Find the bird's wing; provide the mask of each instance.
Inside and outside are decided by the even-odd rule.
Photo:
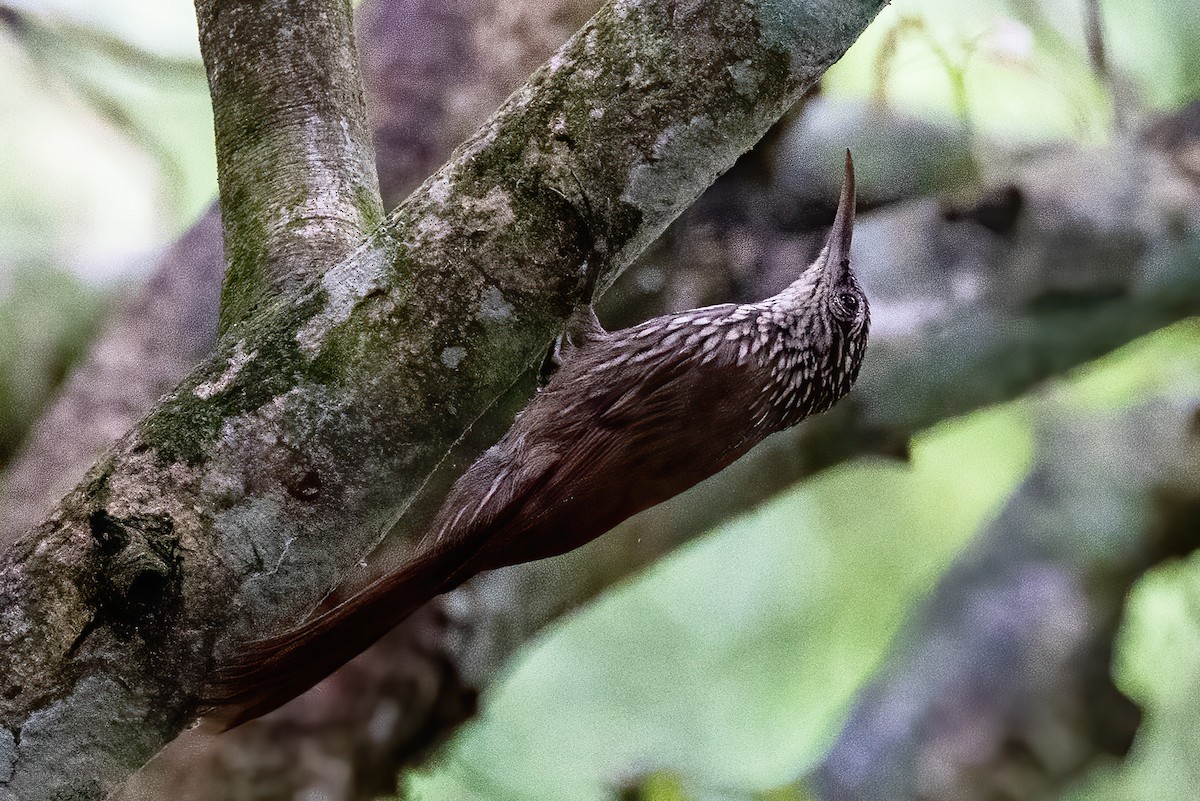
[[[526,452],[525,468],[503,497],[505,508],[487,512],[506,516],[506,526],[493,528],[493,536],[478,556],[488,568],[552,556],[588,542],[630,516],[692,486],[728,464],[758,440],[745,435],[754,385],[746,368],[725,360],[699,364],[699,360],[664,359],[662,364],[645,365],[634,384],[612,375],[610,384],[602,382],[603,376],[592,376],[587,385],[595,391],[569,418],[559,421],[552,437],[541,436]],[[538,422],[539,429],[555,425],[548,419]],[[548,403],[547,410],[558,409],[557,403]]]

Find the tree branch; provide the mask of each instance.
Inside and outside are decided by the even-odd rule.
[[[149,281],[117,307],[80,365],[74,370],[45,415],[31,429],[29,437],[0,482],[0,554],[7,551],[18,536],[37,524],[78,481],[93,462],[215,347],[221,281],[225,270],[221,241],[220,215],[214,204],[176,243],[165,251]]]
[[[596,10],[594,0],[525,0],[518,8],[501,0],[375,2],[367,0],[358,9],[366,86],[380,157],[380,187],[386,205],[392,206],[432,173],[490,112]],[[72,374],[43,418],[33,427],[24,446],[0,481],[0,553],[18,536],[43,519],[57,501],[77,483],[88,467],[215,347],[220,294],[225,270],[219,211],[215,204],[160,258],[150,280],[113,313],[84,360]]]
[[[1162,560],[1185,555],[1200,545],[1196,532],[1200,517],[1200,447],[1193,404],[1156,403],[1115,416],[1084,421],[1046,401],[1040,461],[992,525],[960,557],[910,623],[879,675],[862,693],[838,739],[813,777],[820,799],[953,801],[1014,797],[1035,801],[1059,798],[1070,782],[1105,755],[1125,756],[1140,721],[1140,710],[1112,684],[1112,648],[1127,593],[1137,579]]]
[[[23,798],[99,798],[184,725],[219,631],[296,618],[363,553],[466,426],[543,348],[568,313],[579,279],[563,266],[581,264],[601,238],[617,272],[721,170],[754,141],[847,46],[878,10],[879,2],[849,8],[815,1],[807,5],[676,8],[675,3],[619,3],[604,10],[446,166],[394,213],[385,228],[320,279],[260,310],[109,453],[44,523],[19,540],[0,563],[0,752],[10,767],[0,789]],[[585,188],[601,228],[590,231],[565,195],[574,190],[569,175]]]
[[[223,332],[269,297],[298,288],[304,280],[346,257],[384,218],[353,33],[350,0],[196,0],[201,46],[213,103],[217,161],[228,265],[220,322]]]
[[[341,674],[348,691],[309,699],[304,723],[281,728],[250,727],[220,738],[181,736],[120,791],[122,798],[224,799],[241,795],[250,783],[255,797],[289,798],[318,788],[333,798],[395,790],[396,754],[423,750],[474,709],[474,692],[465,686],[460,694],[441,648],[447,633],[438,604],[414,617],[374,653],[377,660],[350,668]],[[506,0],[367,2],[356,10],[364,76],[380,161],[380,182],[385,204],[391,205],[427,177],[480,122],[595,11],[593,0],[527,0],[515,6]],[[215,206],[160,259],[149,282],[114,313],[85,360],[68,380],[10,471],[0,481],[0,546],[39,521],[84,473],[88,466],[215,346],[223,267],[219,213]],[[379,722],[394,717],[393,725],[380,737]],[[286,771],[261,770],[270,764],[292,766]],[[477,448],[487,447],[485,437],[471,437]],[[366,734],[373,718],[376,736]],[[329,734],[353,731],[354,738]],[[353,768],[343,769],[352,754]]]
[[[210,763],[188,762],[186,753],[174,780],[170,780],[171,797],[180,797],[179,778],[205,778],[187,797],[228,798],[225,781],[239,787],[254,784],[256,797],[290,798],[301,788],[321,787],[333,798],[368,797],[374,781],[389,781],[393,775],[394,754],[407,754],[427,741],[430,729],[443,731],[463,713],[451,713],[456,704],[462,709],[464,686],[449,673],[445,673],[444,650],[456,635],[454,631],[446,631],[435,616],[412,621],[414,631],[408,634],[398,631],[391,640],[391,649],[376,654],[375,665],[396,666],[392,674],[361,670],[340,676],[346,691],[311,695],[284,712],[291,716],[257,732],[258,738],[252,736],[251,726],[212,742],[227,748]],[[727,182],[705,198],[705,203],[682,219],[676,230],[665,237],[666,253],[651,254],[618,285],[620,298],[606,298],[622,308],[609,304],[606,320],[619,313],[623,319],[638,319],[667,308],[682,308],[711,301],[753,297],[772,291],[769,283],[760,286],[755,280],[791,258],[806,258],[793,250],[803,250],[803,243],[790,242],[787,230],[771,231],[763,221],[791,203],[792,190],[815,179],[807,176],[800,180],[791,169],[779,176],[768,196],[763,194],[761,185],[745,180],[745,190],[735,190]],[[554,608],[565,608],[652,560],[672,545],[670,536],[636,541],[649,530],[635,529],[623,540],[615,532],[568,564],[545,567],[551,579],[560,574],[562,578],[540,588],[540,593],[550,597],[550,612],[536,606],[527,622],[519,611],[520,604],[539,597],[538,587],[529,583],[541,580],[544,575],[531,566],[523,591],[500,595],[489,613],[487,601],[476,592],[464,591],[460,621],[470,622],[474,640],[496,639],[505,642],[505,648],[515,648],[545,621],[553,618]],[[865,155],[889,165],[910,165],[918,169],[929,140],[917,140],[915,149],[884,157],[885,150],[915,135],[909,128],[897,127],[898,119],[847,119],[845,108],[834,111],[833,118],[845,120],[847,128],[829,134],[831,149],[835,150],[867,130],[872,133],[872,144],[866,148],[860,145],[854,148],[860,155],[860,172],[869,171],[869,163],[863,163]],[[1115,230],[1105,230],[1104,220],[1097,220],[1101,240],[1092,246],[1103,254],[1100,264],[1112,264],[1114,259],[1126,258],[1136,242],[1162,234],[1153,225],[1148,232],[1138,233],[1128,225],[1132,219],[1151,219],[1166,225],[1174,217],[1173,204],[1159,204],[1179,187],[1177,176],[1170,178],[1158,200],[1145,206],[1135,203],[1136,211]],[[1074,234],[1068,229],[1038,245],[1019,240],[1006,245],[1002,236],[992,245],[983,237],[977,246],[986,250],[1008,247],[1025,251],[1048,249],[1067,251],[1071,236],[1093,237],[1095,230],[1078,228],[1078,220],[1086,220],[1090,212],[1069,210],[1081,198],[1102,207],[1108,198],[1124,197],[1119,183],[1093,197],[1094,186],[1087,182],[1081,186],[1065,186],[1060,192],[1058,206],[1068,207],[1066,217],[1077,218]],[[282,745],[282,757],[263,758],[268,764],[311,764],[311,760],[299,760],[298,755],[319,751],[335,762],[322,764],[344,765],[350,759],[354,768],[322,772],[316,764],[311,771],[290,771],[285,775],[262,768],[261,758],[269,740],[271,749]],[[377,115],[384,125],[392,125],[390,133],[376,134],[378,142],[394,141],[396,150],[413,141],[421,127],[419,118],[391,111],[389,106]],[[922,238],[936,242],[947,237],[958,238],[954,230],[971,231],[973,220],[1003,210],[1004,203],[992,203],[968,210],[945,210],[964,219],[947,230],[940,223]],[[1021,391],[1029,377],[1010,376],[1012,384],[1005,380],[1007,359],[995,364],[978,363],[977,369],[989,371],[996,380],[987,385],[1006,397]],[[368,720],[377,723],[390,704],[399,701],[403,710],[390,737],[382,742],[366,736]],[[429,98],[429,91],[405,92],[402,81],[398,87],[385,85],[380,93],[403,102],[417,94],[426,99],[426,109],[433,109],[437,120],[447,120],[446,107]],[[947,274],[939,267],[939,252],[934,252],[932,261],[925,261],[931,286],[960,282],[968,274],[955,272]],[[448,122],[429,123],[423,134],[448,138],[447,132],[467,123],[451,114]],[[466,42],[490,41],[499,34],[448,25],[448,29],[460,31]],[[1055,335],[1053,326],[1031,326],[1029,336],[1049,349]],[[1164,256],[1168,261],[1185,256],[1189,246],[1186,239],[1167,246]],[[756,501],[756,492],[728,499],[730,514]],[[376,706],[362,704],[364,685],[385,688],[384,697],[370,696],[379,702]],[[458,66],[478,59],[492,66],[503,60],[485,53],[470,58],[456,57]],[[794,148],[805,155],[819,150],[810,138],[797,142]],[[448,51],[461,52],[467,45],[448,36],[443,42]],[[431,34],[418,29],[404,29],[420,41],[429,41]],[[435,671],[408,672],[430,659]],[[423,170],[418,164],[404,180],[414,180]],[[264,783],[281,787],[278,796],[264,790]],[[397,47],[395,54],[415,52],[415,45]],[[817,131],[828,129],[828,122],[803,126]],[[418,150],[424,159],[439,157],[427,148]],[[949,163],[943,150],[934,158],[940,165]],[[1082,286],[1076,300],[1086,300],[1089,292]],[[911,301],[914,306],[926,305],[915,292]],[[432,632],[447,642],[420,638]],[[506,92],[502,78],[491,91]],[[146,798],[165,798],[164,792],[151,792]],[[426,732],[414,740],[403,732]],[[903,256],[906,250],[902,241],[894,251]],[[760,240],[750,249],[754,256],[747,256],[747,243]],[[925,376],[909,377],[918,384],[925,383]],[[1065,303],[1076,297],[1072,292],[1060,298]],[[364,733],[356,746],[351,733]],[[164,264],[164,275],[179,274]],[[711,246],[718,253],[705,252],[703,260],[697,256]],[[385,180],[390,172],[385,164],[380,171]],[[332,777],[349,784],[331,786]],[[480,10],[483,19],[499,16]],[[145,374],[137,373],[122,380],[130,381]],[[606,540],[612,541],[611,550],[601,547]],[[150,395],[151,399],[165,391],[166,386]],[[1179,302],[1188,303],[1185,288]],[[475,89],[470,96],[478,98],[482,91]],[[414,647],[413,632],[422,645]],[[216,297],[215,282],[208,297]],[[695,272],[696,265],[702,265],[703,275]],[[647,292],[646,287],[660,287],[656,292]],[[902,230],[903,218],[893,225]],[[509,592],[512,588],[502,584],[499,589]],[[899,184],[891,179],[884,188]],[[369,54],[364,63],[370,65],[373,60]],[[460,101],[449,106],[462,109]],[[981,263],[985,273],[990,262]],[[1001,305],[995,314],[1006,313]],[[921,395],[932,399],[933,391]],[[379,65],[386,74],[387,64]],[[245,751],[248,742],[254,750]],[[1019,281],[1019,272],[1011,278]],[[196,747],[194,738],[188,745]],[[1162,296],[1169,298],[1169,289]]]

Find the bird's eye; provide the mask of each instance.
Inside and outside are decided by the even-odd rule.
[[[860,305],[859,299],[855,294],[843,292],[837,296],[838,303],[848,316],[852,316],[856,314]]]

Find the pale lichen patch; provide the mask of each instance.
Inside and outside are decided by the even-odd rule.
[[[460,346],[452,346],[446,348],[442,351],[441,358],[442,363],[447,367],[451,369],[456,369],[466,355],[467,352],[465,348]]]
[[[449,222],[438,215],[430,214],[418,221],[416,225],[416,239],[427,241],[436,241],[444,238],[452,233],[453,229]]]
[[[17,748],[15,736],[9,729],[3,727],[0,731],[0,782],[7,783],[12,778],[17,758]]]
[[[20,639],[28,635],[31,630],[31,622],[21,607],[11,603],[0,610],[0,645],[10,646]],[[24,578],[24,573],[19,564],[10,566],[0,573],[0,578],[6,583],[11,585]],[[42,542],[36,547],[36,554],[41,555],[50,549],[49,542]]]
[[[671,220],[722,172],[729,168],[737,156],[721,143],[718,127],[709,115],[695,115],[684,124],[671,126],[659,133],[647,159],[635,163],[628,172],[621,201],[641,210],[649,218]],[[675,192],[664,193],[663,187],[676,186]],[[680,191],[680,186],[688,186],[686,190]]]
[[[484,152],[492,145],[498,134],[498,127],[494,122],[488,121],[486,130],[476,135],[475,139],[467,144],[459,162],[467,162]],[[515,104],[519,107],[526,105],[531,101],[532,93],[526,86],[512,95],[509,102]]]
[[[258,354],[258,350],[246,352],[244,339],[235,344],[233,353],[229,359],[226,369],[220,376],[213,380],[201,383],[193,390],[193,394],[201,399],[206,400],[225,391],[233,382],[244,366],[254,360]]]
[[[434,202],[440,205],[444,205],[451,196],[452,187],[450,177],[444,174],[440,174],[429,184],[428,191],[428,196]]]
[[[735,91],[744,97],[752,97],[758,92],[758,72],[754,68],[753,60],[747,59],[730,65],[727,69],[732,79]]]
[[[671,143],[675,135],[675,127],[668,127],[659,133],[656,138],[651,154],[651,158],[655,160],[661,159],[665,153],[669,152]]]
[[[634,63],[630,69],[629,74],[627,79],[631,86],[638,87],[644,87],[647,83],[647,74],[640,63]]]
[[[554,73],[561,69],[565,65],[572,63],[572,60],[565,56],[560,51],[551,56],[549,62],[549,69],[550,73]]]
[[[484,292],[476,318],[485,321],[504,320],[510,318],[514,310],[513,305],[506,300],[498,287],[490,286]]]
[[[144,700],[135,695],[138,677],[127,675],[118,678],[102,675],[90,675],[82,678],[73,688],[68,696],[57,700],[29,715],[21,729],[18,762],[9,788],[16,798],[97,798],[102,796],[72,792],[76,786],[73,774],[94,774],[96,769],[95,753],[107,754],[118,764],[130,764],[140,745],[139,737],[146,724],[149,711]]]
[[[301,349],[311,356],[317,356],[329,331],[347,320],[356,305],[367,295],[387,288],[387,251],[372,240],[368,241],[331,269],[322,277],[321,286],[326,291],[326,302],[324,308],[310,319],[307,324],[296,333],[295,338]]]
[[[491,222],[497,226],[505,226],[511,224],[516,218],[509,194],[498,186],[494,186],[483,198],[464,198],[463,203],[464,207],[470,214],[485,215],[491,218]]]
[[[166,479],[174,482],[173,487],[187,486],[198,474],[184,465],[182,472],[174,472],[174,463],[164,472],[164,466],[159,457],[152,449],[134,449],[122,453],[119,458],[119,468],[108,471],[104,479],[105,493],[109,496],[104,506],[110,514],[117,517],[142,514],[165,514],[169,516],[174,510],[166,496]],[[149,476],[158,477],[157,482],[146,481]]]

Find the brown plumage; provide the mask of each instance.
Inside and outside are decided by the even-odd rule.
[[[576,321],[576,335],[560,367],[496,445],[483,454],[454,485],[414,558],[337,606],[279,637],[250,643],[232,661],[218,667],[208,687],[215,714],[230,727],[270,711],[310,687],[362,651],[430,599],[482,571],[560,554],[590,541],[632,515],[677,494],[726,467],[766,437],[830,407],[849,390],[858,374],[868,333],[868,307],[849,262],[855,196],[852,163],[847,152],[846,176],[833,228],[821,254],[789,288],[759,303],[718,305],[660,317],[621,331],[605,332],[588,309]]]

